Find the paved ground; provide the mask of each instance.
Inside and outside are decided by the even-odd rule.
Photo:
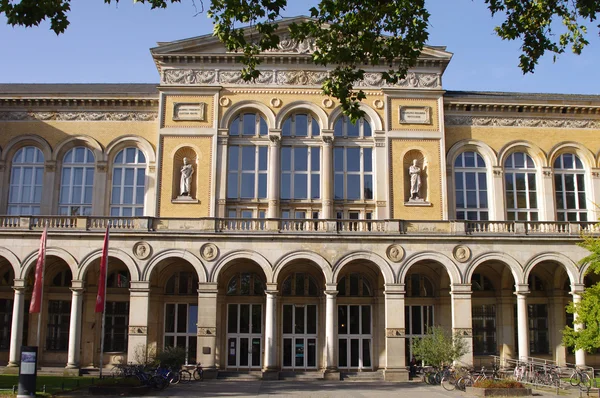
[[[443,398],[447,397],[458,398],[469,397],[465,393],[456,391],[450,392],[446,391],[440,386],[430,386],[423,383],[396,383],[374,382],[338,382],[304,381],[232,381],[211,380],[203,382],[196,382],[185,385],[172,386],[153,396],[162,398],[171,397],[268,397],[304,397],[327,398],[395,397],[410,398]],[[556,397],[553,393],[534,391],[534,396],[545,397]],[[565,396],[564,392],[561,396]]]

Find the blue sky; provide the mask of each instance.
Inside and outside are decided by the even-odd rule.
[[[0,15],[0,38],[2,42],[3,60],[0,64],[0,83],[116,83],[125,82],[158,83],[159,77],[149,51],[158,41],[171,41],[211,33],[212,25],[205,13],[197,15],[191,0],[182,0],[183,4],[175,4],[164,10],[150,10],[147,5],[135,4],[130,0],[123,0],[118,4],[107,5],[101,0],[73,0],[70,18],[71,24],[64,35],[56,36],[46,23],[34,28],[14,28],[6,25],[4,17]],[[549,55],[540,63],[534,74],[523,75],[518,67],[519,44],[502,41],[493,33],[493,27],[501,21],[497,18],[492,19],[482,0],[428,0],[427,4],[432,15],[429,44],[446,46],[454,56],[444,76],[443,85],[448,90],[505,91],[600,94],[600,79],[597,72],[600,64],[600,41],[597,28],[589,30],[591,44],[580,57],[570,53],[559,56],[555,64]],[[285,16],[307,15],[310,7],[316,4],[317,0],[287,0],[290,4]]]

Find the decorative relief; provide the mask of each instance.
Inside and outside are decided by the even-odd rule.
[[[200,336],[216,337],[216,328],[214,327],[204,327],[198,326],[198,330],[197,335]]]
[[[221,205],[225,205],[227,203],[226,199],[218,199],[217,202],[217,204]]]
[[[290,53],[309,54],[313,53],[316,49],[315,39],[306,39],[302,41],[297,41],[290,38],[289,35],[281,37],[279,42],[277,48],[264,51],[267,53]]]
[[[325,108],[331,108],[333,105],[334,104],[332,100],[328,98],[324,98],[326,99],[323,99],[322,104]]]
[[[386,328],[386,337],[391,338],[396,338],[405,337],[405,328]]]
[[[472,337],[473,335],[472,329],[470,328],[454,328],[453,331],[454,333],[464,337]]]
[[[593,171],[592,173],[592,177],[595,178],[600,178],[600,172],[596,171]]]
[[[211,243],[206,243],[201,247],[200,252],[201,255],[204,260],[208,261],[212,261],[217,258],[219,252],[218,248],[215,244]]]
[[[373,101],[373,105],[376,109],[380,109],[379,110],[384,108],[384,101],[380,99],[377,99]]]
[[[396,263],[401,261],[403,259],[405,252],[402,246],[395,244],[397,245],[390,245],[387,250],[386,253],[389,260]]]
[[[463,116],[449,115],[445,117],[446,125],[486,126],[503,127],[524,127],[547,128],[568,128],[591,129],[596,129],[600,128],[600,120],[582,119],[567,119],[545,118],[529,118],[505,117],[483,116],[479,117],[475,116]]]
[[[129,335],[147,335],[147,326],[129,326]]]
[[[385,207],[386,205],[386,201],[377,201],[376,204],[377,207]]]
[[[496,169],[496,166],[493,170],[493,175],[496,177],[501,177],[503,176],[503,172],[502,168],[498,167]]]
[[[161,84],[186,85],[210,85],[226,84],[247,85],[267,84],[278,85],[296,85],[305,86],[310,85],[317,86],[322,84],[328,76],[328,72],[322,71],[290,70],[263,70],[257,80],[244,81],[240,70],[221,71],[194,69],[167,69],[162,72]],[[356,87],[394,87],[436,89],[442,88],[439,74],[431,73],[419,73],[411,72],[395,85],[388,84],[380,73],[366,73],[364,79],[356,83]]]
[[[30,112],[17,111],[15,112],[0,112],[0,120],[4,121],[8,120],[17,121],[41,120],[46,121],[50,120],[65,121],[156,121],[158,117],[158,112],[139,112],[135,111],[127,112],[108,111],[82,112]]]
[[[177,103],[177,102],[173,104],[173,120],[178,121],[205,121],[205,115],[206,103]]]
[[[132,250],[134,254],[138,259],[143,260],[147,259],[151,254],[152,249],[150,245],[146,242],[142,241],[135,243],[132,249]]]
[[[454,258],[458,261],[462,263],[466,262],[470,259],[471,255],[471,251],[470,251],[469,247],[468,247],[464,245],[459,245],[454,248],[453,253]]]
[[[224,107],[226,107],[230,106],[231,102],[231,100],[227,97],[221,97],[219,100],[219,104]]]
[[[270,101],[271,106],[273,106],[275,108],[279,108],[282,104],[282,103],[281,99],[277,98],[272,98]]]
[[[542,172],[544,177],[547,178],[552,178],[553,176],[553,172],[550,170],[543,170]]]

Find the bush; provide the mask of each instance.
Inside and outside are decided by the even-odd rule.
[[[524,388],[523,384],[517,381],[513,380],[499,380],[485,379],[487,380],[482,380],[475,382],[473,386],[479,388]]]
[[[160,363],[161,366],[178,370],[182,367],[185,362],[186,354],[186,350],[181,347],[167,347],[164,351],[160,352],[156,357],[156,358]]]

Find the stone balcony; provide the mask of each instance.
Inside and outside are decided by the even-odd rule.
[[[498,221],[427,221],[405,220],[326,220],[254,219],[208,218],[166,218],[144,217],[108,217],[34,216],[0,216],[0,233],[9,232],[40,231],[45,225],[51,230],[69,232],[102,232],[109,225],[114,233],[162,233],[241,234],[306,234],[329,235],[363,235],[400,236],[438,235],[455,236],[510,236],[529,237],[540,236],[579,237],[586,234],[595,235],[600,234],[600,224],[591,222],[542,222]]]

